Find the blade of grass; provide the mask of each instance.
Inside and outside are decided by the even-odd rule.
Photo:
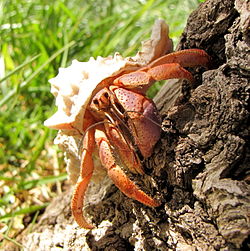
[[[14,74],[16,73],[27,65],[31,63],[37,59],[40,55],[39,53],[38,55],[37,55],[30,59],[26,61],[22,64],[18,66],[13,70],[6,75],[6,76],[1,79],[0,78],[0,83],[4,81],[10,77]]]
[[[141,7],[136,13],[126,20],[122,28],[118,30],[114,35],[112,31],[117,29],[116,27],[120,25],[118,24],[124,22],[120,19],[121,18],[117,19],[117,25],[115,25],[111,26],[111,28],[105,35],[101,42],[97,48],[94,53],[94,56],[96,56],[100,54],[100,53],[106,55],[110,53],[110,51],[112,51],[114,47],[116,47],[119,42],[133,32],[133,26],[134,28],[136,22],[150,9],[155,1],[156,0],[149,0],[143,5]]]
[[[11,242],[17,246],[23,249],[26,247],[24,246],[18,242],[14,239],[11,238],[4,234],[2,234],[2,237],[7,240]]]
[[[82,10],[78,16],[78,18],[74,24],[71,28],[70,32],[69,30],[68,38],[71,40],[73,38],[74,34],[78,33],[77,32],[77,29],[79,29],[79,26],[84,16],[91,8],[90,4],[89,6],[88,6],[84,9]]]
[[[28,234],[32,232],[34,226],[38,216],[40,212],[39,209],[35,214],[33,218],[32,217],[32,221],[29,226],[28,233]]]
[[[41,72],[44,68],[45,67],[59,55],[64,52],[64,50],[68,49],[68,48],[73,46],[74,44],[75,46],[75,41],[71,41],[71,42],[67,44],[55,53],[44,63],[35,71],[24,81],[18,86],[20,86],[19,90],[20,89],[24,88],[27,84]],[[12,90],[2,99],[0,103],[0,107],[7,103],[13,96],[17,93],[16,90]]]
[[[39,156],[40,156],[41,151],[44,149],[44,145],[48,136],[50,129],[45,127],[44,129],[44,133],[42,137],[38,138],[40,139],[38,140],[34,150],[33,151],[33,152],[29,161],[28,164],[29,167],[27,168],[27,172],[30,172]]]
[[[13,181],[17,182],[20,180],[14,177],[10,177],[0,176],[0,180],[3,181]]]
[[[68,58],[69,48],[68,48],[64,50],[61,63],[61,67],[65,67],[67,63]],[[64,32],[64,43],[67,44],[68,42],[68,33]]]
[[[17,192],[34,188],[35,187],[51,183],[54,183],[58,181],[62,181],[67,179],[67,173],[61,173],[60,175],[56,176],[49,176],[42,178],[29,181],[25,181],[21,183],[18,185],[18,189],[13,192]]]
[[[2,216],[0,216],[0,221],[10,218],[14,217],[18,215],[29,214],[35,212],[44,208],[48,206],[49,204],[50,203],[45,203],[42,205],[35,205],[28,207],[23,208],[10,213],[8,213]]]

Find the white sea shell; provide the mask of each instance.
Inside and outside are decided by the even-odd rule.
[[[87,62],[80,62],[74,59],[70,66],[66,68],[59,68],[59,74],[54,78],[50,79],[52,93],[56,98],[56,106],[58,107],[58,111],[50,118],[44,122],[45,126],[56,129],[68,130],[78,132],[82,132],[84,114],[87,104],[88,104],[93,92],[102,81],[116,75],[125,68],[132,67],[138,67],[139,65],[130,58],[123,59],[117,52],[113,57],[111,56],[105,58],[101,57],[97,57],[97,59],[92,58]]]
[[[123,58],[118,52],[113,55],[105,58],[101,57],[97,57],[97,59],[92,58],[87,62],[80,62],[74,59],[70,66],[66,68],[60,68],[58,75],[50,80],[51,86],[51,92],[56,98],[56,104],[58,111],[50,118],[44,122],[44,125],[50,128],[61,130],[55,140],[55,144],[58,144],[66,153],[67,162],[67,167],[71,180],[76,182],[78,175],[81,155],[79,149],[79,141],[83,134],[82,130],[84,122],[84,115],[88,104],[91,98],[96,91],[106,85],[111,83],[117,74],[141,67],[146,65],[155,59],[172,51],[172,41],[168,36],[168,25],[162,20],[157,20],[154,25],[151,37],[148,41],[142,43],[142,50],[133,57]]]

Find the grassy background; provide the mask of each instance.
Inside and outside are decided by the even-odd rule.
[[[57,131],[49,130],[43,126],[43,122],[55,112],[54,99],[50,92],[50,87],[48,80],[56,75],[59,67],[67,67],[74,58],[83,61],[88,60],[90,56],[106,56],[118,51],[124,56],[133,55],[140,47],[141,41],[149,38],[152,25],[157,18],[164,18],[170,27],[170,35],[176,44],[191,11],[196,8],[200,0],[130,0],[110,1],[96,0],[59,0],[55,1],[43,0],[1,0],[0,5],[0,143],[0,234],[0,249],[2,240],[12,241],[15,245],[20,246],[14,237],[31,222],[35,222],[37,215],[47,204],[55,194],[60,193],[63,189],[60,181],[65,180],[66,176],[61,152],[52,143]]]

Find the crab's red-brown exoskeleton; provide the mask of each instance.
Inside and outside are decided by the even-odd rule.
[[[95,147],[97,146],[99,150],[99,156],[103,166],[114,183],[124,194],[148,206],[157,207],[160,203],[145,193],[132,181],[127,176],[122,168],[127,167],[131,172],[143,174],[143,169],[137,153],[139,151],[141,155],[145,158],[149,157],[152,153],[154,147],[160,136],[161,130],[159,125],[161,121],[155,105],[152,100],[146,97],[145,94],[149,87],[156,81],[176,78],[179,79],[186,79],[192,82],[193,78],[192,74],[183,67],[207,66],[209,62],[209,56],[203,50],[195,49],[189,49],[171,53],[157,59],[141,69],[117,77],[113,82],[96,93],[92,98],[87,108],[84,116],[87,123],[85,123],[86,131],[83,142],[83,147],[80,176],[75,188],[71,206],[73,215],[79,226],[88,229],[94,228],[84,217],[82,212],[84,196],[92,175],[94,167],[92,156]]]

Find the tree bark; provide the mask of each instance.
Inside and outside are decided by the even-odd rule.
[[[145,161],[146,176],[142,183],[141,176],[132,177],[142,189],[161,201],[162,206],[152,209],[124,196],[114,185],[109,186],[104,198],[94,205],[90,205],[85,210],[97,227],[90,231],[78,228],[74,222],[70,210],[70,202],[72,191],[67,191],[53,200],[31,233],[23,235],[20,241],[29,250],[54,250],[58,249],[71,250],[216,250],[239,250],[249,247],[250,216],[249,218],[250,206],[249,185],[250,181],[249,158],[249,116],[250,38],[250,2],[242,0],[208,0],[190,15],[186,28],[181,38],[178,49],[195,48],[203,49],[212,57],[210,69],[197,69],[193,71],[196,81],[192,86],[184,81],[168,81],[156,97],[155,101],[162,117],[163,132],[152,156]]]

